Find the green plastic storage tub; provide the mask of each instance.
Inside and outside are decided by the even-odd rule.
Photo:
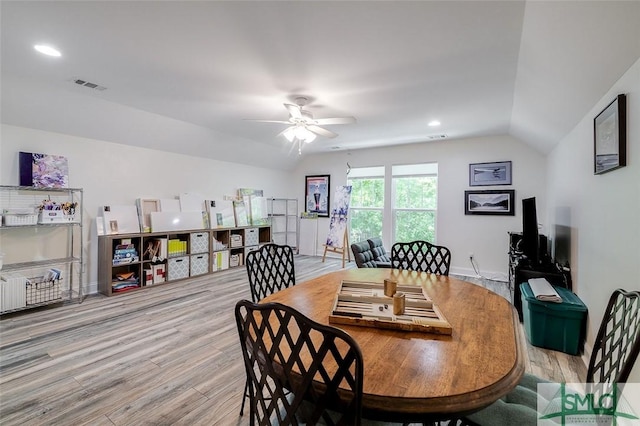
[[[584,328],[587,311],[587,307],[577,296],[567,289],[559,287],[554,287],[562,299],[563,303],[545,302],[536,299],[528,283],[522,283],[520,287],[523,310],[525,334],[532,345],[564,352],[573,355],[577,355],[584,336]]]

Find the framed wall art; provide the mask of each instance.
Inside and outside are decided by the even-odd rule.
[[[329,217],[330,201],[329,191],[330,187],[330,175],[314,175],[305,177],[305,208],[307,213],[315,213],[320,217]]]
[[[68,163],[67,158],[63,156],[37,153],[23,152],[19,152],[19,181],[21,186],[32,186],[38,188],[67,188],[69,178]]]
[[[600,174],[608,172],[621,167],[626,166],[626,96],[622,93],[594,118],[594,174]]]
[[[515,190],[469,190],[465,192],[465,215],[507,215],[511,216],[515,215]]]
[[[512,165],[511,161],[503,161],[505,162],[481,163],[469,164],[469,186],[481,186],[504,185],[512,185]]]

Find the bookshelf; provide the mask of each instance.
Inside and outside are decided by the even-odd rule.
[[[299,247],[298,212],[298,199],[274,198],[268,198],[268,214],[272,229],[272,238],[274,243],[281,245],[288,245],[297,252]]]
[[[9,186],[1,185],[0,190],[0,252],[5,252],[3,257],[0,253],[0,314],[24,310],[47,305],[69,302],[75,299],[80,303],[83,298],[82,276],[83,272],[83,190],[79,188],[41,188],[22,186]]]
[[[256,226],[148,233],[104,235],[99,237],[98,256],[98,288],[100,293],[110,296],[175,282],[236,267],[243,267],[247,252],[257,249],[261,245],[271,242],[271,226]]]

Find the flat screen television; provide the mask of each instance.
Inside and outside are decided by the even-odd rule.
[[[523,223],[522,238],[520,248],[523,254],[528,260],[532,266],[541,264],[539,241],[538,226],[536,206],[536,201],[535,197],[522,199],[522,217]]]

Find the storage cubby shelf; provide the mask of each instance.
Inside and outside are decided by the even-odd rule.
[[[270,226],[247,226],[230,228],[200,229],[180,231],[105,235],[99,237],[98,286],[100,293],[110,296],[140,290],[158,285],[162,285],[220,271],[232,267],[243,266],[246,253],[272,241]],[[125,260],[127,255],[133,258],[131,262],[113,265],[116,254]]]

